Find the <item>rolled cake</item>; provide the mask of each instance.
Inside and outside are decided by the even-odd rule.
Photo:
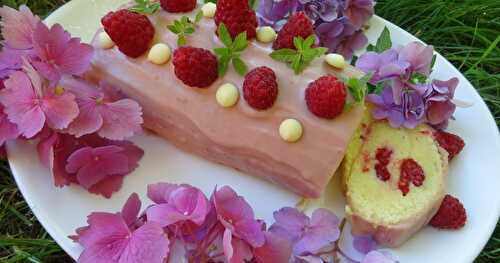
[[[359,77],[361,73],[350,66],[339,72],[325,64],[322,58],[317,59],[298,76],[284,64],[268,57],[272,50],[271,45],[251,41],[241,56],[250,70],[263,65],[274,69],[278,82],[278,97],[272,108],[264,111],[258,111],[248,106],[242,95],[242,84],[244,79],[231,68],[224,77],[219,77],[216,82],[206,89],[200,89],[187,86],[176,77],[172,63],[157,65],[148,62],[145,56],[134,59],[122,54],[116,47],[111,49],[99,49],[95,38],[93,43],[97,48],[92,62],[93,70],[87,77],[91,79],[101,79],[121,89],[126,95],[140,103],[144,113],[144,126],[165,138],[180,149],[200,156],[208,160],[225,165],[250,174],[264,178],[286,187],[305,197],[319,197],[341,162],[347,145],[363,116],[363,107],[355,105],[332,120],[321,119],[315,116],[308,110],[304,98],[305,90],[309,83],[324,75],[331,74],[346,77]],[[222,45],[215,34],[215,22],[210,19],[202,19],[193,34],[187,37],[187,45],[211,50]],[[162,10],[149,17],[156,30],[155,43],[167,43],[173,50],[177,48],[177,36],[166,29],[176,19],[180,19],[181,15],[171,14]],[[281,122],[289,117],[300,121],[304,130],[302,138],[297,143],[289,143],[281,139],[278,131]],[[231,83],[238,87],[240,94],[239,102],[233,107],[225,108],[218,105],[215,98],[216,89],[224,83]],[[186,14],[192,18],[195,16],[195,12]]]
[[[436,143],[433,136],[433,129],[425,124],[413,129],[392,129],[386,121],[377,121],[373,122],[366,116],[350,144],[342,168],[344,186],[347,201],[346,210],[346,215],[352,226],[353,234],[362,235],[372,235],[377,242],[388,247],[396,247],[402,244],[429,222],[437,211],[445,195],[445,182],[448,167],[447,152]]]

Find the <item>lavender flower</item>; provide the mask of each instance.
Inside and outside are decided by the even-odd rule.
[[[329,52],[333,52],[342,54],[345,57],[349,59],[352,57],[354,50],[360,49],[367,43],[367,39],[363,32],[357,29],[351,24],[347,18],[343,17],[334,20],[330,22],[321,23],[315,30],[318,37],[320,41],[320,45],[325,47],[329,49]]]
[[[299,6],[299,10],[304,11],[309,18],[316,22],[330,22],[334,20],[339,16],[340,6],[340,1],[336,0],[299,0],[300,5]]]
[[[425,108],[423,99],[415,90],[405,90],[401,95],[401,105],[396,104],[393,98],[393,90],[390,86],[385,88],[380,95],[372,94],[368,95],[367,99],[377,107],[372,111],[372,115],[376,120],[387,119],[392,128],[397,128],[403,127],[413,129],[425,120]]]
[[[297,0],[283,0],[279,1],[271,0],[261,0],[258,7],[256,14],[259,21],[259,26],[270,26],[277,30],[281,29],[281,27],[285,24],[285,20],[288,15],[296,11],[298,7],[298,3]]]

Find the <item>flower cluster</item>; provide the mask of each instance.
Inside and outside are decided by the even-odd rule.
[[[89,70],[93,49],[90,45],[82,43],[79,38],[74,38],[58,24],[48,27],[24,5],[18,10],[5,6],[0,8],[2,36],[4,40],[0,54],[0,147],[7,141],[19,138],[28,139],[40,139],[37,147],[41,161],[52,170],[56,185],[61,186],[73,183],[80,185],[89,191],[108,197],[120,188],[124,176],[134,170],[143,154],[141,149],[129,142],[121,141],[139,131],[142,123],[142,110],[136,102],[123,97],[119,92],[106,83],[94,84],[83,79],[82,75]]]
[[[375,119],[387,119],[392,127],[414,128],[421,123],[427,123],[437,128],[445,128],[455,109],[457,101],[453,99],[458,82],[458,78],[452,78],[448,81],[432,80],[429,77],[432,70],[433,58],[433,47],[416,42],[412,42],[402,47],[394,47],[384,50],[379,53],[371,51],[364,54],[356,61],[356,67],[367,73],[373,74],[369,83],[375,87],[375,92],[367,97],[369,101],[375,105],[372,114]],[[390,43],[390,34],[388,39]]]
[[[141,204],[136,193],[131,195],[120,213],[111,213],[95,212],[88,216],[88,225],[76,230],[77,235],[70,237],[85,248],[79,258],[79,263],[138,262],[160,263],[165,262],[185,262],[278,263],[333,262],[332,259],[342,256],[351,262],[374,263],[396,263],[389,254],[378,250],[374,241],[369,237],[354,237],[353,247],[363,255],[361,259],[355,259],[347,255],[339,246],[339,241],[344,224],[331,212],[325,209],[318,209],[309,217],[295,208],[285,207],[274,213],[275,223],[268,228],[264,222],[256,219],[253,210],[249,204],[231,188],[227,186],[215,190],[209,199],[198,189],[189,185],[179,185],[164,183],[148,185],[147,195],[154,203],[139,215]]]
[[[304,11],[313,22],[315,28],[315,32],[319,40],[319,45],[326,47],[331,52],[339,53],[343,55],[347,58],[351,58],[354,51],[363,47],[367,43],[367,39],[363,32],[362,27],[371,17],[374,13],[374,4],[374,0],[270,0],[261,0],[257,10],[257,15],[261,26],[271,26],[278,30],[283,26],[290,14],[299,11]]]

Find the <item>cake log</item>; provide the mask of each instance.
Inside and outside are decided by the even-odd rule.
[[[135,100],[142,106],[144,115],[144,127],[163,137],[180,149],[200,156],[204,158],[271,181],[283,186],[305,197],[318,198],[341,163],[347,145],[362,118],[364,107],[355,104],[333,120],[320,119],[308,111],[304,98],[305,90],[309,83],[324,75],[331,74],[343,77],[360,77],[362,73],[349,66],[340,72],[325,64],[322,58],[316,59],[301,75],[296,75],[285,64],[273,60],[268,56],[272,52],[271,45],[251,41],[241,57],[250,69],[261,66],[271,67],[276,73],[279,91],[277,100],[271,109],[263,111],[257,111],[248,106],[242,95],[242,85],[244,78],[230,68],[224,77],[220,77],[213,85],[205,89],[194,88],[185,85],[174,75],[174,68],[171,62],[164,65],[156,65],[148,62],[145,55],[136,59],[128,58],[116,48],[100,49],[95,37],[92,44],[97,48],[92,63],[92,70],[85,76],[90,80],[102,80],[118,88],[127,96]],[[211,50],[222,45],[215,34],[215,24],[213,20],[204,19],[196,26],[196,32],[187,37],[187,45]],[[156,29],[155,43],[166,43],[175,51],[177,36],[166,29],[168,25],[182,16],[160,11],[149,17]],[[293,118],[300,121],[304,129],[303,137],[297,143],[288,143],[281,139],[278,131],[280,123],[287,118]],[[237,86],[240,92],[239,102],[233,107],[225,108],[218,105],[215,98],[216,88],[225,83],[231,83]],[[194,18],[194,12],[188,15]]]

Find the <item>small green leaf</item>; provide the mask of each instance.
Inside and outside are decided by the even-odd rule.
[[[302,45],[303,49],[307,49],[311,47],[314,43],[316,39],[315,35],[313,34],[308,37],[307,37],[305,41],[303,41]]]
[[[195,18],[195,22],[196,24],[200,22],[203,17],[203,12],[201,10],[196,14]]]
[[[238,34],[233,43],[233,50],[236,52],[240,52],[244,50],[248,47],[248,44],[246,32],[241,32],[243,33]]]
[[[421,84],[426,82],[428,77],[420,73],[416,72],[417,73],[412,74],[410,78],[410,82],[414,84]]]
[[[258,0],[249,0],[249,7],[253,9],[256,9],[258,5],[257,6]]]
[[[158,2],[150,2],[150,0],[136,0],[136,5],[133,6],[128,9],[131,11],[146,14],[154,14],[159,9],[160,5]]]
[[[182,16],[180,22],[185,25],[189,23],[190,23],[189,18],[186,16]]]
[[[385,86],[385,82],[378,82],[373,91],[374,94],[379,94],[384,90]]]
[[[187,34],[191,34],[195,32],[195,28],[193,27],[187,27],[186,29],[185,27],[184,33]]]
[[[223,57],[230,57],[231,53],[230,49],[226,48],[215,48],[214,51],[218,56]]]
[[[290,49],[281,49],[279,50],[273,51],[270,55],[271,58],[278,61],[288,63],[292,62],[295,58],[296,56],[300,56],[299,55],[296,50]]]
[[[294,70],[295,74],[299,74],[301,71],[301,67],[302,59],[300,55],[295,57],[294,57],[290,66]]]
[[[366,49],[368,51],[366,52],[371,52],[375,51],[375,46],[373,44],[369,44]]]
[[[431,71],[433,69],[436,62],[437,56],[438,55],[434,54],[431,61],[431,66],[430,64]]]
[[[381,34],[377,41],[375,48],[375,51],[379,53],[380,53],[389,49],[392,47],[392,42],[390,32],[387,27],[384,27],[384,29]]]
[[[226,47],[230,47],[232,44],[232,39],[224,23],[220,23],[219,27],[218,28],[218,36],[221,41]]]
[[[232,63],[234,68],[236,72],[242,76],[244,76],[247,72],[247,67],[245,63],[238,57],[239,58],[233,58]]]
[[[178,46],[182,46],[186,44],[187,42],[186,38],[184,34],[180,34],[179,36],[178,34],[178,39],[177,44]]]
[[[167,27],[172,33],[176,34],[180,33],[180,30],[174,25],[168,25]]]
[[[223,57],[218,59],[218,74],[220,77],[224,76],[228,69],[229,59],[230,58]]]
[[[303,38],[299,36],[300,37],[294,37],[293,41],[295,48],[299,51],[301,51],[303,48],[303,44],[304,40]]]

